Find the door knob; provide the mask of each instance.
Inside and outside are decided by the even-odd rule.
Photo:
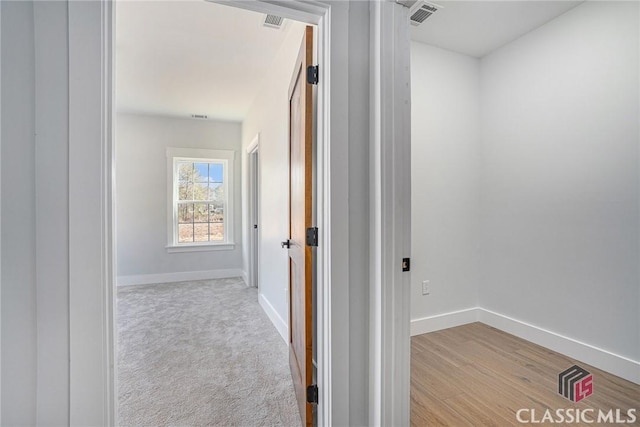
[[[285,241],[281,242],[281,247],[289,249],[291,245],[291,241],[288,239]]]

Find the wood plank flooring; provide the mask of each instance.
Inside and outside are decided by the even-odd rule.
[[[584,413],[585,418],[597,420],[599,409],[607,415],[613,409],[614,422],[588,424],[575,422],[568,425],[615,425],[616,408],[621,410],[620,418],[628,426],[640,426],[640,386],[565,356],[480,323],[474,323],[462,326],[413,337],[411,343],[411,426],[499,426],[524,425],[517,420],[517,413],[521,408],[521,420],[534,422],[528,425],[559,425],[560,417],[556,411],[562,409],[561,413],[567,421],[570,414],[576,415],[578,410]],[[576,404],[558,394],[558,374],[573,365],[578,365],[593,374],[594,393]],[[627,410],[635,408],[635,422],[628,423]],[[554,422],[544,416],[548,409]]]

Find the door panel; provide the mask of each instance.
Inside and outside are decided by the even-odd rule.
[[[312,160],[313,138],[312,128],[313,96],[312,86],[306,82],[306,71],[312,60],[313,36],[313,27],[307,27],[304,36],[289,90],[290,112],[290,233],[289,264],[290,316],[289,353],[290,367],[303,426],[312,426],[312,405],[306,402],[306,389],[312,382],[312,249],[306,245],[306,229],[312,226]]]

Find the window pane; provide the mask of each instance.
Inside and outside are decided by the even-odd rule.
[[[194,181],[197,182],[207,182],[208,172],[208,163],[194,163]]]
[[[193,225],[191,224],[180,224],[178,225],[179,229],[178,238],[178,242],[181,243],[193,242]]]
[[[224,222],[224,211],[222,207],[216,207],[218,206],[211,204],[213,205],[209,205],[209,210],[210,214],[209,221],[212,222]]]
[[[210,163],[209,166],[209,181],[211,182],[222,183],[223,181],[223,164],[219,163]]]
[[[194,184],[187,182],[179,182],[178,185],[178,196],[179,200],[193,200]]]
[[[208,200],[212,202],[217,207],[223,207],[224,203],[224,185],[217,183],[209,183],[209,189]]]
[[[181,181],[193,181],[193,163],[191,162],[178,162],[178,180]]]
[[[205,201],[209,200],[208,185],[207,183],[194,183],[193,200],[200,201]]]
[[[194,239],[195,242],[204,242],[209,241],[208,236],[209,230],[208,223],[204,223],[202,224],[195,224],[194,227],[195,230]]]
[[[220,222],[216,223],[214,223],[213,222],[209,224],[210,228],[210,234],[209,236],[211,241],[223,241],[224,239],[224,223]]]
[[[189,223],[193,222],[193,204],[181,204],[179,205],[178,206],[178,222],[181,223]]]
[[[201,204],[199,203],[194,205],[194,222],[199,223],[197,222],[204,223],[205,223],[209,221],[208,210],[208,205],[206,204]]]

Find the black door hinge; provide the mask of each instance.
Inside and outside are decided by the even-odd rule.
[[[314,384],[307,387],[307,402],[313,404],[318,404],[318,386]]]
[[[317,65],[315,66],[308,66],[307,69],[307,83],[316,85],[319,81],[319,66]]]
[[[318,228],[316,227],[310,227],[306,229],[306,244],[307,246],[316,247],[318,246]]]
[[[402,263],[402,270],[403,272],[407,272],[410,271],[410,258],[403,258]]]

